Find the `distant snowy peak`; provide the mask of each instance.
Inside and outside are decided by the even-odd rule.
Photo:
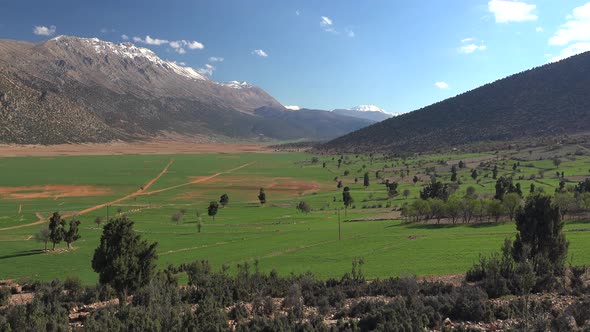
[[[351,110],[362,112],[374,112],[387,113],[382,109],[377,106],[373,105],[360,105],[356,106],[349,109]]]
[[[236,89],[252,88],[253,86],[248,83],[244,81],[240,82],[241,81],[228,81],[230,82],[217,83],[220,85]]]
[[[51,39],[53,41],[67,45],[68,43],[75,42],[79,42],[87,45],[93,48],[97,54],[112,54],[125,58],[146,60],[166,70],[187,78],[195,80],[209,80],[190,67],[182,66],[175,62],[163,60],[152,51],[146,48],[136,46],[130,42],[126,42],[118,44],[101,40],[97,38],[87,38],[73,37],[60,35]]]
[[[293,111],[301,110],[301,107],[296,105],[284,105],[285,108],[289,110],[295,110]]]

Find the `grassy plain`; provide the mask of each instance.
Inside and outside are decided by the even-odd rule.
[[[90,267],[91,256],[99,241],[101,230],[93,221],[99,216],[106,217],[107,207],[101,207],[79,215],[82,237],[70,251],[42,252],[43,245],[35,240],[35,236],[53,210],[68,216],[108,202],[110,217],[123,212],[135,220],[135,228],[150,241],[158,241],[159,267],[198,260],[208,260],[216,269],[227,263],[231,272],[238,263],[259,261],[260,268],[265,271],[274,269],[283,274],[311,271],[320,278],[339,277],[349,270],[353,257],[365,258],[364,273],[369,278],[414,274],[421,275],[437,275],[464,273],[481,254],[498,250],[504,239],[515,234],[513,223],[478,223],[466,225],[407,224],[392,210],[416,198],[421,187],[430,177],[424,170],[431,166],[442,181],[448,181],[450,165],[464,159],[468,167],[459,171],[460,192],[473,185],[480,195],[491,195],[495,183],[488,168],[478,166],[487,162],[497,163],[501,175],[512,175],[526,193],[531,183],[552,193],[559,182],[554,172],[563,171],[572,184],[589,175],[590,157],[564,149],[560,150],[562,164],[557,168],[550,159],[556,152],[539,149],[533,151],[469,154],[430,155],[401,159],[348,155],[339,169],[337,163],[338,156],[320,156],[314,164],[311,155],[300,153],[223,153],[211,154],[25,157],[0,158],[0,280],[21,278],[48,279],[78,276],[86,283],[96,283],[97,276]],[[573,264],[590,264],[590,221],[577,219],[565,225]],[[338,215],[335,210],[342,207],[341,190],[336,187],[335,176],[351,187],[355,208],[341,213],[341,240],[338,239]],[[408,188],[412,194],[406,199],[401,194],[388,202],[386,189],[374,175],[380,170],[381,176],[400,183],[399,193]],[[214,220],[207,215],[208,202],[219,199],[226,192],[230,199],[228,206],[220,210]],[[295,206],[301,200],[308,202],[314,210],[306,215],[296,211]],[[267,192],[267,204],[262,208],[256,197],[261,186]],[[366,171],[370,173],[371,185],[364,189],[361,178]],[[187,211],[178,225],[170,217],[181,210]],[[478,167],[479,181],[473,180],[469,172]],[[201,233],[197,231],[197,210],[203,223]],[[167,171],[147,188],[149,183],[169,164]],[[411,180],[416,173],[420,180],[415,186]],[[511,169],[514,162],[521,162],[516,172]]]

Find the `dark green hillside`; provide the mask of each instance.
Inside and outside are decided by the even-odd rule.
[[[322,149],[336,151],[423,151],[456,146],[483,141],[503,141],[581,133],[590,131],[590,53],[586,53],[555,63],[549,64],[517,74],[432,105],[373,125],[336,139],[324,145]]]

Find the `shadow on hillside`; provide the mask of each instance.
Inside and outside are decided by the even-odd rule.
[[[35,255],[44,253],[44,250],[40,249],[34,249],[36,250],[32,250],[22,251],[16,252],[12,254],[1,256],[0,255],[0,260],[12,258],[22,257]]]

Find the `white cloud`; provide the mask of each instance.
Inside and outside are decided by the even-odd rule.
[[[169,44],[176,52],[180,54],[184,54],[186,53],[186,49],[185,48],[187,47],[192,50],[199,49],[203,49],[204,45],[202,43],[195,41],[180,40],[176,41],[170,41]]]
[[[139,37],[133,37],[133,40],[136,42],[142,43],[150,45],[160,45],[169,43],[169,41],[167,40],[155,38],[153,38],[148,35],[144,38],[146,39],[143,39]]]
[[[224,60],[224,58],[222,57],[210,57],[209,60],[211,62],[223,62]]]
[[[204,68],[201,68],[197,69],[197,72],[203,75],[213,76],[213,72],[216,68],[213,65],[209,64],[206,64]]]
[[[353,38],[357,35],[355,33],[354,31],[350,29],[346,29],[346,33],[348,37]]]
[[[458,48],[459,53],[468,54],[470,54],[476,51],[483,51],[487,49],[487,46],[485,45],[478,45],[474,43],[469,44],[465,45],[464,45]]]
[[[536,27],[535,31],[538,32],[543,32],[544,31],[543,27]]]
[[[536,5],[520,1],[500,0],[492,0],[488,2],[488,8],[490,12],[494,14],[496,23],[522,22],[527,21],[535,21],[539,17],[531,12],[536,9]]]
[[[300,110],[301,108],[300,106],[294,105],[284,105],[285,108],[291,110]]]
[[[56,26],[52,25],[50,27],[42,26],[35,26],[33,30],[34,35],[50,36],[56,33]]]
[[[440,89],[449,89],[449,87],[448,83],[444,82],[440,81],[442,82],[435,82],[435,86],[439,88]]]
[[[121,34],[121,39],[124,40],[129,40],[129,36],[128,36],[124,34],[122,36]]]
[[[252,53],[258,56],[263,57],[268,57],[268,55],[264,50],[260,49],[257,49],[252,52]]]
[[[469,38],[465,38],[461,40],[461,43],[466,43],[470,42],[475,41],[475,38],[471,37],[467,37]]]
[[[567,16],[567,22],[560,26],[559,30],[548,40],[550,45],[564,46],[572,42],[579,42],[590,41],[590,1],[584,5],[576,8],[573,10],[572,14]]]
[[[333,25],[333,20],[326,16],[321,16],[320,26],[326,31],[329,32],[335,32]]]
[[[295,13],[297,16],[300,16],[300,11],[298,10],[296,10]]]
[[[567,47],[564,49],[562,49],[560,53],[556,56],[550,59],[550,62],[556,62],[575,55],[589,51],[590,51],[590,42],[577,42],[579,43],[572,44]]]

